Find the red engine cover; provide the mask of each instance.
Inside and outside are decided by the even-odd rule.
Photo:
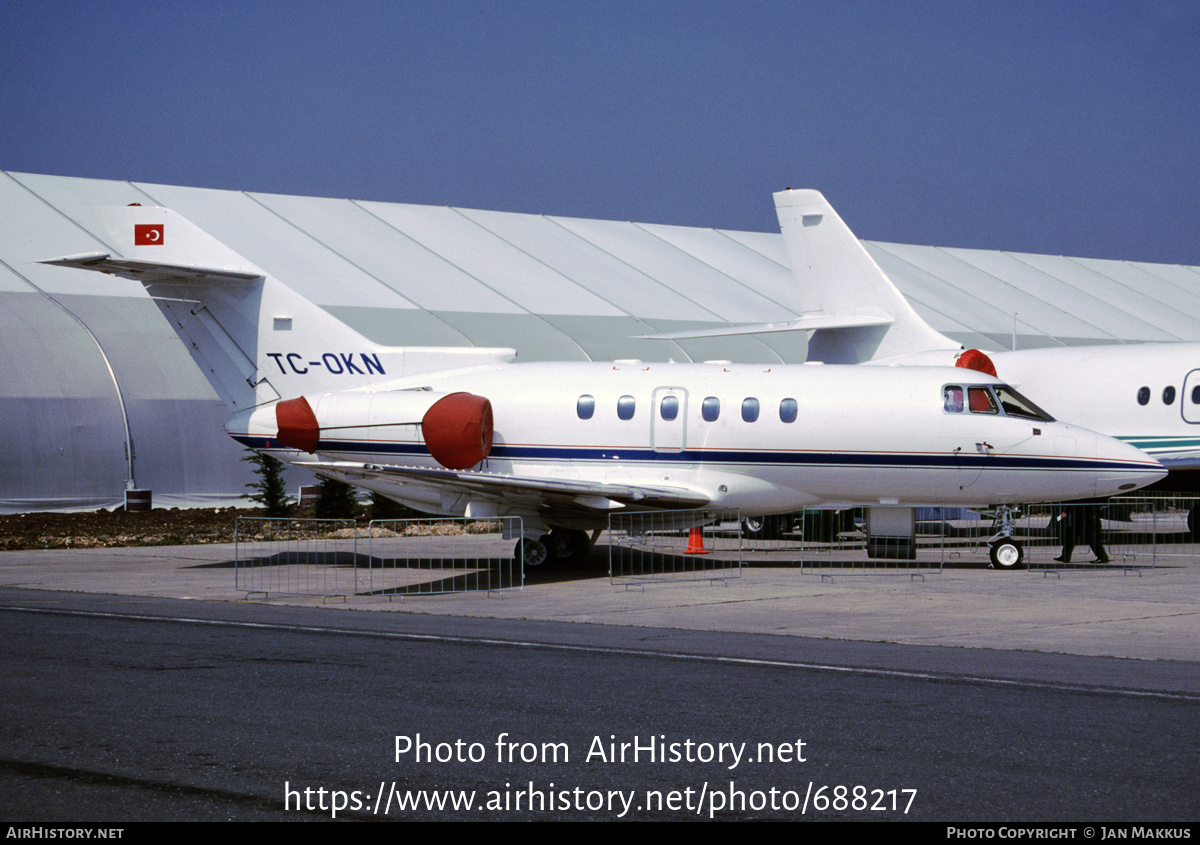
[[[974,370],[996,377],[997,373],[994,364],[988,356],[980,350],[974,349],[969,349],[960,354],[956,362],[955,366]]]
[[[493,414],[489,399],[464,392],[444,396],[428,409],[422,418],[422,430],[426,445],[431,455],[443,466],[450,469],[471,469],[489,456],[493,440]]]
[[[318,423],[310,405],[303,396],[278,402],[276,406],[276,418],[278,430],[276,442],[281,445],[311,453],[316,451],[319,441],[320,431]]]

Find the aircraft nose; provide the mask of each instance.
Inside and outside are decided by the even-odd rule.
[[[1126,443],[1095,432],[1088,432],[1092,440],[1090,453],[1096,456],[1100,470],[1096,476],[1096,497],[1102,497],[1128,493],[1153,483],[1166,476],[1167,470],[1162,464],[1150,455]]]

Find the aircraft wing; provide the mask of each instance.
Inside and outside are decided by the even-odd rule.
[[[590,513],[621,508],[630,505],[684,509],[702,507],[710,502],[709,498],[685,488],[600,483],[565,479],[521,477],[497,473],[354,463],[334,461],[309,461],[294,464],[320,473],[334,476],[353,484],[366,479],[390,481],[405,487],[420,487],[446,494],[467,496],[474,500],[553,509],[558,513],[573,510]]]

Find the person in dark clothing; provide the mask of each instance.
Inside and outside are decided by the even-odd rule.
[[[1100,514],[1101,506],[1094,503],[1065,505],[1057,516],[1051,518],[1057,520],[1059,538],[1063,546],[1062,554],[1054,559],[1059,562],[1070,563],[1075,544],[1088,544],[1096,557],[1095,563],[1108,563],[1109,558],[1104,548]]]

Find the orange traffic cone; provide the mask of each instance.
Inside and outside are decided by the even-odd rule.
[[[694,527],[690,529],[688,545],[683,554],[691,555],[710,554],[709,550],[704,549],[703,544],[703,536],[701,527]]]

